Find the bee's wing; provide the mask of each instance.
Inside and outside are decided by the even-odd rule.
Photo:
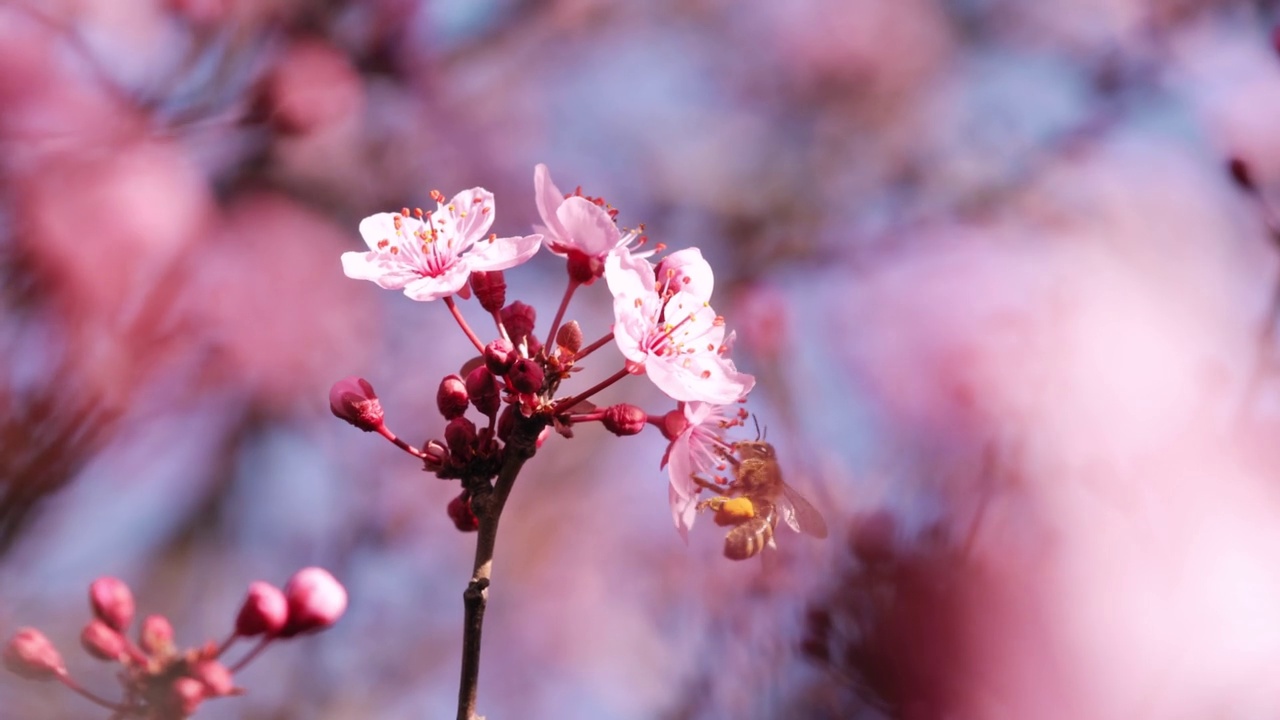
[[[782,486],[783,492],[776,505],[779,513],[788,526],[798,533],[805,533],[820,539],[828,537],[828,529],[825,521],[820,512],[796,491],[784,482]]]

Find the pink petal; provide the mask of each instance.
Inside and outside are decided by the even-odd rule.
[[[604,276],[611,292],[615,299],[624,298],[629,299],[653,297],[657,299],[657,293],[654,287],[654,271],[652,265],[642,258],[632,255],[627,248],[623,247],[618,252],[609,254],[605,259]]]
[[[714,354],[696,356],[650,356],[645,363],[646,374],[655,385],[669,397],[681,401],[702,401],[722,405],[733,403],[745,396],[754,385],[754,376],[737,372],[730,362]]]
[[[538,164],[535,168],[535,200],[540,217],[547,228],[552,241],[567,237],[567,233],[556,215],[556,211],[564,201],[564,195],[554,184],[550,176],[548,168],[545,164]]]
[[[438,227],[456,234],[450,245],[455,254],[462,252],[475,243],[485,238],[494,220],[494,195],[483,188],[477,187],[459,192],[448,204],[431,213]]]
[[[684,498],[679,496],[673,488],[669,488],[669,500],[671,505],[673,520],[677,530],[684,541],[688,543],[688,532],[692,528],[697,514],[695,498]]]
[[[415,269],[384,254],[372,252],[346,252],[341,257],[344,273],[347,277],[375,282],[382,289],[400,289],[421,276]]]
[[[564,230],[562,242],[590,257],[600,257],[617,247],[621,238],[621,233],[606,210],[583,198],[575,196],[565,200],[556,211],[556,217]]]
[[[714,278],[712,268],[703,257],[698,248],[687,248],[673,253],[664,258],[657,267],[658,283],[668,283],[677,291],[685,291],[703,301],[709,301],[714,287]]]
[[[401,217],[402,222],[411,221],[416,224],[410,228],[416,228],[418,220],[410,218],[403,218],[397,213],[384,213],[375,214],[364,218],[359,225],[359,232],[371,251],[379,252],[381,243],[386,242],[399,247],[404,241],[404,236],[398,233],[395,224],[397,217]]]
[[[466,262],[472,271],[492,271],[509,269],[530,259],[539,249],[544,237],[540,235],[527,235],[529,236],[500,238],[492,240],[483,240],[474,245],[470,253],[466,255]]]
[[[414,300],[421,301],[429,301],[449,296],[454,294],[464,287],[470,275],[470,271],[464,262],[460,262],[451,267],[444,275],[421,277],[415,280],[404,287],[404,294]]]

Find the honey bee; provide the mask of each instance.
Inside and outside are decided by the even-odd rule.
[[[721,494],[698,503],[698,510],[710,509],[716,513],[717,524],[733,526],[726,535],[724,553],[729,559],[742,560],[758,555],[765,547],[776,547],[774,535],[779,519],[796,532],[808,534],[819,539],[827,537],[828,528],[820,512],[783,480],[782,473],[772,445],[762,440],[737,442],[733,444],[734,480],[725,487],[696,478],[697,484]]]

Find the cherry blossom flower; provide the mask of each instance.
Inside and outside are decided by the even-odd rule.
[[[360,232],[371,251],[343,253],[342,260],[345,274],[352,278],[372,281],[384,289],[402,289],[413,300],[426,301],[447,297],[460,292],[466,296],[469,276],[474,271],[493,271],[507,269],[526,261],[536,253],[542,241],[542,235],[498,238],[488,233],[494,217],[493,195],[482,188],[472,188],[458,194],[446,204],[438,191],[432,194],[440,206],[436,211],[424,216],[420,212],[380,213],[366,218],[359,224]]]
[[[633,373],[644,372],[659,389],[675,400],[730,404],[744,397],[754,385],[754,376],[738,372],[727,354],[733,335],[726,337],[723,321],[700,294],[711,287],[711,269],[704,262],[688,262],[688,277],[703,277],[693,291],[658,285],[652,264],[624,249],[607,257],[605,276],[614,299],[615,322],[614,329],[615,340]]]
[[[538,164],[535,169],[535,201],[543,224],[534,228],[547,237],[546,245],[551,252],[571,259],[571,267],[585,268],[581,282],[589,283],[603,274],[605,258],[620,249],[627,248],[640,239],[640,230],[620,231],[614,220],[615,210],[606,209],[602,203],[578,194],[566,196],[554,185],[546,164]],[[654,251],[646,251],[637,255],[649,255]]]
[[[670,479],[669,496],[674,524],[685,540],[695,518],[699,487],[693,478],[697,475],[710,475],[724,467],[723,453],[729,447],[722,434],[727,428],[742,424],[740,419],[726,417],[725,406],[702,402],[680,403],[678,409],[667,414],[664,420],[663,433],[671,441],[660,464],[667,468]]]

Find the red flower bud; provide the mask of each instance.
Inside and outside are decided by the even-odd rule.
[[[473,532],[478,530],[478,522],[470,503],[469,493],[464,492],[450,501],[447,507],[447,514],[460,532]]]
[[[384,415],[382,407],[371,384],[362,378],[351,376],[337,382],[330,389],[330,404],[332,413],[339,418],[366,432],[376,431],[382,428]]]
[[[288,582],[284,590],[288,605],[288,619],[279,636],[287,638],[300,634],[322,630],[333,625],[345,611],[348,599],[346,590],[328,571],[317,567],[311,567],[298,571]]]
[[[10,640],[5,649],[3,661],[6,669],[24,678],[36,680],[51,680],[65,673],[65,666],[58,652],[44,634],[33,628],[21,628]]]
[[[471,458],[473,454],[477,436],[475,423],[464,417],[459,417],[450,421],[445,429],[445,441],[452,456],[464,460]]]
[[[637,406],[626,404],[618,404],[605,409],[602,421],[606,429],[619,436],[633,435],[641,432],[647,423],[647,414]]]
[[[682,410],[678,409],[669,412],[663,416],[662,422],[659,426],[665,439],[669,441],[674,441],[676,437],[687,428],[689,422]]]
[[[82,631],[80,638],[82,646],[91,656],[104,661],[117,661],[125,651],[126,644],[123,636],[117,631],[100,619],[94,619],[87,624]]]
[[[484,353],[485,366],[495,375],[502,376],[508,372],[519,356],[511,342],[502,338],[493,341],[486,346]]]
[[[536,319],[536,311],[533,307],[519,301],[517,301],[501,310],[500,317],[513,343],[518,344],[533,331]]]
[[[583,341],[583,334],[577,321],[570,321],[559,329],[556,336],[556,343],[559,347],[563,348],[572,354],[576,354],[581,349]]]
[[[499,384],[491,371],[486,366],[479,366],[472,370],[468,375],[465,383],[469,399],[477,410],[486,416],[492,417],[501,406],[501,392]]]
[[[508,404],[503,409],[499,416],[496,427],[497,437],[504,442],[508,441],[514,428],[515,420],[515,406]]]
[[[459,375],[451,374],[442,379],[437,394],[437,406],[444,418],[450,420],[462,416],[468,408],[468,401],[465,383]]]
[[[471,273],[470,280],[471,287],[483,309],[491,313],[498,311],[504,306],[506,289],[505,277],[502,271],[476,271]]]
[[[891,562],[896,553],[897,520],[888,510],[880,510],[855,519],[850,530],[849,542],[854,555],[865,565],[879,565]]]
[[[94,581],[90,587],[90,603],[94,615],[116,631],[124,632],[132,621],[135,610],[134,599],[128,586],[122,581],[113,577],[102,577]]]
[[[262,634],[275,635],[285,624],[288,618],[288,603],[283,593],[270,583],[255,581],[249,585],[246,597],[239,612],[235,627],[236,634],[243,637],[251,637]]]
[[[507,375],[507,379],[512,389],[521,394],[537,393],[542,390],[545,378],[542,368],[535,362],[526,358],[521,358],[516,361]]]
[[[174,649],[173,639],[174,635],[172,626],[165,616],[159,615],[150,615],[143,619],[139,633],[139,644],[143,651],[154,656],[167,656],[172,654]]]

